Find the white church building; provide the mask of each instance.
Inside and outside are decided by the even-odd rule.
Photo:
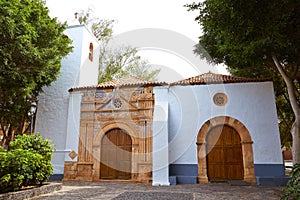
[[[130,76],[104,83],[98,84],[98,75],[99,45],[97,41],[84,26],[78,25],[67,28],[65,34],[73,40],[74,51],[63,60],[60,77],[39,96],[37,119],[35,130],[54,142],[56,148],[52,161],[54,168],[54,176],[69,180],[99,181],[104,180],[146,182],[153,185],[190,184],[238,180],[254,184],[267,185],[283,185],[286,181],[283,162],[273,86],[272,81],[268,79],[253,79],[236,77],[211,73],[207,73],[169,84],[145,81],[135,77]]]

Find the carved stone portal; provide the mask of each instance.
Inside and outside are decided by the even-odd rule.
[[[152,129],[154,102],[153,86],[145,86],[143,87],[126,87],[104,88],[85,88],[79,89],[82,93],[79,142],[78,153],[78,162],[66,162],[64,172],[64,180],[74,180],[97,181],[101,180],[101,169],[103,158],[105,154],[101,153],[101,147],[104,136],[110,131],[114,129],[120,129],[130,136],[132,142],[131,149],[126,152],[131,154],[131,162],[130,171],[132,181],[147,182],[152,182]]]

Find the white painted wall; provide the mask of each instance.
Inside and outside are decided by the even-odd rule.
[[[80,71],[79,86],[90,86],[97,85],[98,83],[98,72],[99,64],[100,46],[97,40],[94,36],[89,30],[84,27],[83,35],[81,59],[81,66]],[[89,53],[89,49],[90,43],[92,43],[94,47],[93,56],[93,61],[88,60]]]
[[[65,157],[70,151],[70,146],[69,142],[67,143],[68,147],[66,147],[66,136],[68,131],[70,134],[79,135],[76,131],[76,127],[72,127],[72,121],[78,121],[80,113],[78,113],[78,106],[80,109],[80,101],[78,101],[78,97],[70,98],[69,89],[75,87],[91,85],[97,85],[99,45],[94,37],[90,35],[90,34],[86,27],[81,25],[68,27],[65,33],[73,42],[73,52],[63,59],[60,74],[57,81],[53,82],[50,87],[44,88],[44,92],[39,97],[37,117],[35,130],[45,137],[53,140],[53,142],[57,151],[53,155],[52,163],[54,166],[54,174],[62,174],[63,170]],[[94,61],[92,62],[88,59],[89,47],[90,42],[93,42],[94,46]]]
[[[176,164],[197,164],[197,157],[196,138],[199,130],[206,121],[217,116],[229,116],[239,120],[244,124],[250,133],[253,141],[254,161],[255,164],[282,164],[282,157],[280,145],[280,139],[278,127],[276,109],[274,99],[273,86],[271,82],[262,82],[258,83],[243,83],[212,85],[182,86],[172,86],[169,90],[169,162]],[[224,92],[228,97],[228,103],[222,107],[214,105],[212,98],[216,92]]]
[[[71,92],[70,95],[69,106],[68,111],[67,126],[66,143],[65,150],[69,152],[74,151],[78,154],[78,149],[79,139],[78,141],[80,130],[80,120],[81,102],[82,94],[79,92]],[[65,154],[65,161],[70,161],[77,162],[77,157],[73,159],[67,154]]]
[[[152,180],[152,185],[170,185],[169,180],[169,164],[168,157],[169,159],[168,150],[168,87],[155,87],[154,90],[155,98],[155,102],[153,122],[153,160],[152,167],[153,165]]]

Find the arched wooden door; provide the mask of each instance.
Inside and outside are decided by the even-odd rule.
[[[207,173],[209,181],[215,181],[238,180],[243,180],[244,175],[243,166],[243,157],[242,153],[241,140],[239,135],[236,130],[229,126],[217,126],[212,128],[208,134],[206,139],[207,143]]]
[[[131,179],[131,164],[132,154],[131,156],[132,148],[132,142],[131,138],[124,130],[117,128],[118,129],[113,129],[107,132],[103,137],[101,144],[101,155],[100,160],[101,158],[100,171],[100,179],[120,179],[124,180]]]

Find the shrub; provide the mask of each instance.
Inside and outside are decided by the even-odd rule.
[[[36,154],[31,152],[27,150],[19,149],[14,150],[5,152],[1,152],[0,159],[1,166],[0,175],[0,186],[1,192],[15,191],[26,185],[28,181],[32,180],[35,169],[36,171],[35,163],[39,161],[43,157],[39,154]]]
[[[0,147],[0,189],[1,193],[6,192],[19,190],[22,186],[26,186],[40,184],[48,180],[52,172],[53,168],[50,161],[51,161],[52,153],[54,149],[52,144],[46,138],[45,140],[38,134],[30,136],[26,135],[20,135],[16,137],[15,141],[10,143],[11,150],[7,151]]]
[[[36,135],[25,135],[27,134],[19,135],[17,136],[14,141],[11,142],[9,146],[10,146],[11,149],[22,149],[29,150],[33,152],[41,154],[44,158],[45,159],[50,161],[54,150],[54,146],[52,145],[48,139],[43,139],[43,137],[38,133],[34,134]]]
[[[300,198],[300,163],[298,163],[294,165],[291,173],[291,180],[289,180],[287,184],[283,190],[283,195],[281,199],[284,200],[295,200]]]

